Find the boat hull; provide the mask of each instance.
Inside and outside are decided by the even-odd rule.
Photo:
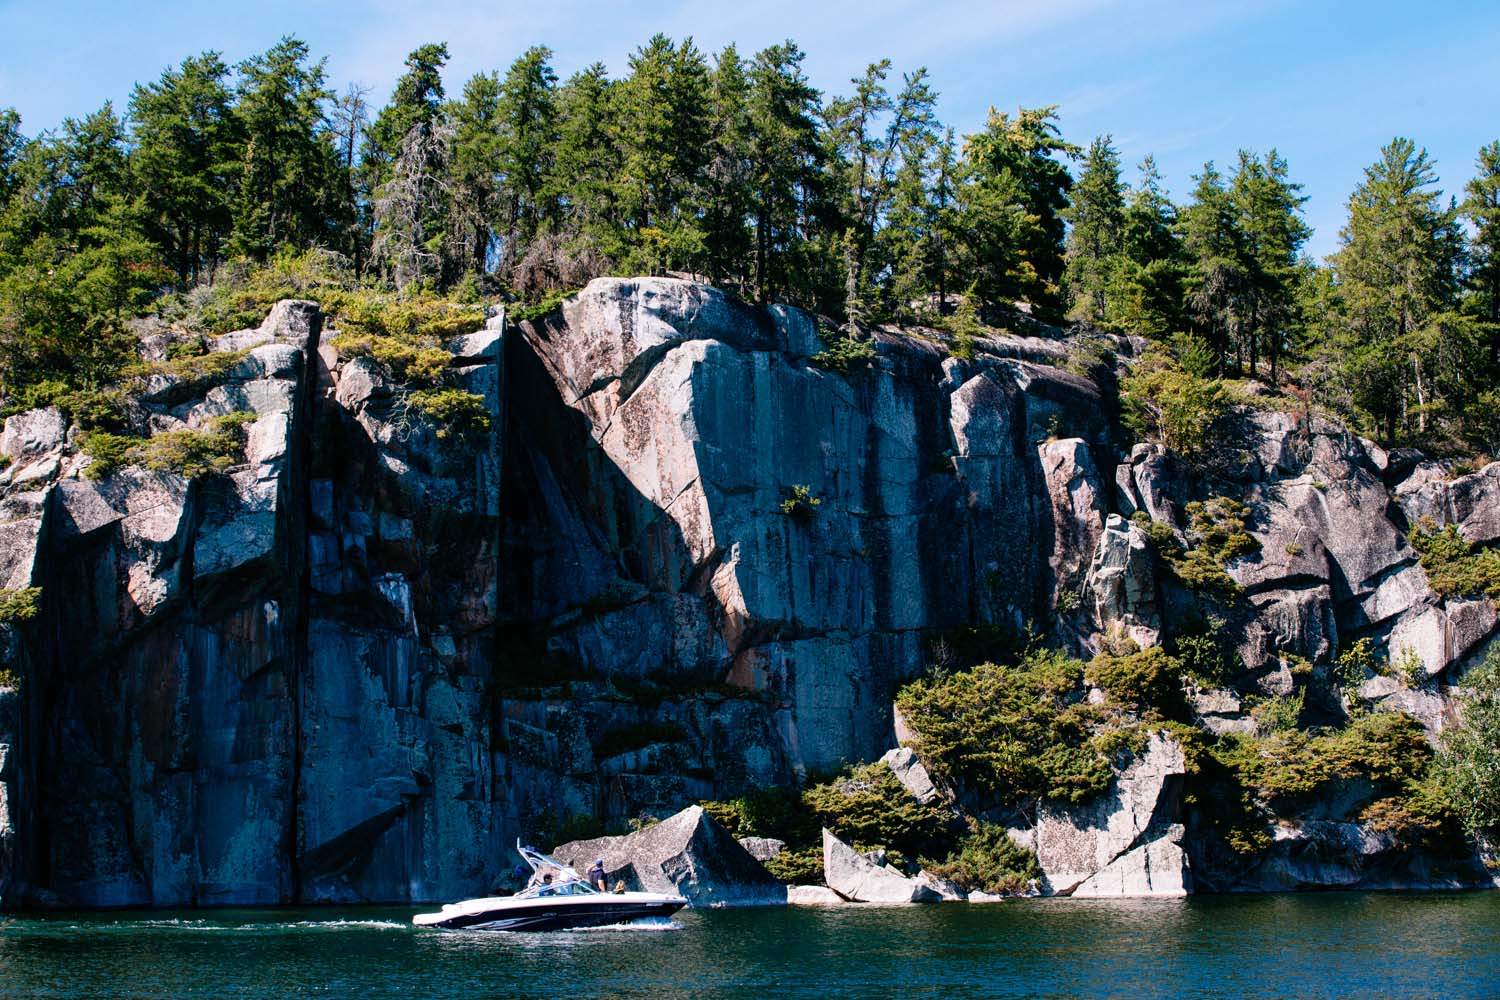
[[[545,898],[528,900],[521,904],[510,903],[488,908],[424,915],[421,926],[452,929],[523,932],[536,932],[607,926],[628,923],[636,920],[668,917],[686,905],[686,901],[671,899],[624,900],[590,897],[587,901]]]

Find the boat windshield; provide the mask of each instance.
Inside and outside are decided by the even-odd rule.
[[[598,894],[598,890],[578,875],[572,867],[532,848],[523,846],[518,841],[517,850],[522,858],[532,869],[532,874],[523,890],[516,895],[520,897],[561,896]]]

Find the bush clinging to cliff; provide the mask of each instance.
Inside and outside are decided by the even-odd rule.
[[[39,587],[0,590],[0,624],[29,621],[39,612],[39,603],[42,591]]]
[[[1113,745],[1107,733],[1093,733],[1098,711],[1081,702],[1084,664],[1055,651],[1032,651],[1012,667],[987,663],[946,677],[918,680],[899,691],[896,702],[914,735],[913,748],[933,774],[959,782],[1006,805],[1032,799],[1052,799],[1080,802],[1106,789],[1110,780]]]
[[[1474,832],[1500,833],[1500,653],[1492,653],[1483,666],[1469,673],[1458,693],[1462,723],[1445,731],[1438,758],[1440,779],[1467,829]]]
[[[1500,602],[1500,550],[1489,548],[1475,549],[1463,536],[1456,525],[1451,524],[1439,527],[1431,517],[1422,517],[1411,532],[1410,541],[1419,554],[1420,562],[1434,591],[1446,597],[1457,597],[1484,595]]]
[[[447,388],[417,391],[410,395],[411,406],[424,414],[437,425],[436,434],[439,439],[453,439],[462,440],[487,433],[491,426],[491,418],[487,404],[483,396],[457,389]]]
[[[924,867],[933,874],[952,881],[968,892],[980,891],[997,894],[1018,894],[1026,891],[1041,874],[1036,854],[1015,843],[1002,825],[976,821],[970,834],[963,840],[959,849],[942,862],[925,862]]]

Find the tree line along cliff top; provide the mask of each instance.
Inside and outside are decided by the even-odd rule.
[[[597,63],[560,81],[545,47],[530,48],[506,70],[475,74],[456,96],[444,91],[445,44],[417,46],[385,104],[354,83],[338,91],[306,44],[293,37],[233,65],[215,51],[189,57],[135,89],[123,110],[109,105],[28,138],[15,111],[0,111],[0,396],[9,412],[53,403],[107,425],[109,406],[93,395],[136,363],[142,316],[200,336],[242,323],[310,259],[335,262],[342,303],[538,303],[602,274],[689,272],[751,300],[790,302],[831,318],[850,340],[875,321],[946,326],[961,351],[985,321],[1018,304],[1041,319],[1148,338],[1153,346],[1125,398],[1136,427],[1188,452],[1201,409],[1219,404],[1223,377],[1249,377],[1337,416],[1379,441],[1474,457],[1500,449],[1500,141],[1479,149],[1473,177],[1450,199],[1420,145],[1398,137],[1378,151],[1350,199],[1339,252],[1321,264],[1302,253],[1309,235],[1293,168],[1277,151],[1226,150],[1227,170],[1205,163],[1185,205],[1170,199],[1149,156],[1129,182],[1108,134],[1083,145],[1063,138],[1057,107],[993,111],[981,130],[962,136],[943,124],[925,68],[898,73],[883,59],[836,96],[810,87],[795,43],[713,54],[659,35],[641,45],[618,80]],[[413,334],[424,320],[414,313],[393,324],[383,312],[364,327]]]

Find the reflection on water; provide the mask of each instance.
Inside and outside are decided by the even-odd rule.
[[[1500,996],[1500,893],[1419,895],[1353,894],[1114,901],[1054,900],[929,907],[688,911],[649,926],[544,934],[420,931],[409,925],[412,909],[217,911],[40,915],[0,919],[0,998],[64,997],[259,998],[314,996],[359,998],[600,997],[698,998],[1023,997],[1479,998]]]

